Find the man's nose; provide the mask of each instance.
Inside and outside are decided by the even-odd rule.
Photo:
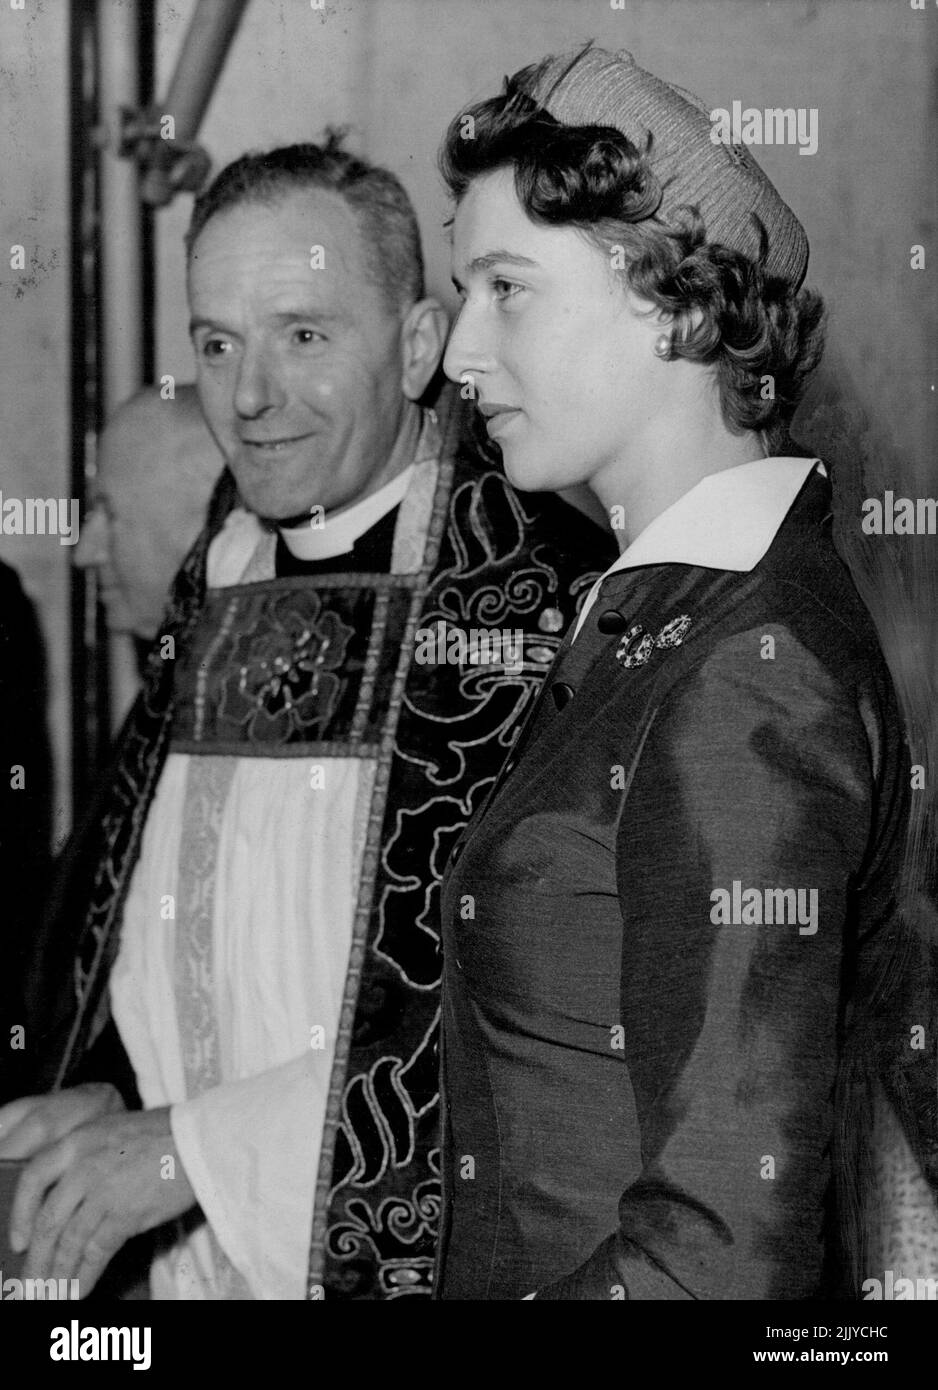
[[[245,351],[240,362],[236,384],[234,403],[237,414],[244,418],[252,418],[284,403],[285,395],[279,383],[275,369],[264,354]]]
[[[474,383],[492,371],[493,363],[492,351],[484,325],[482,311],[465,302],[460,311],[449,338],[443,361],[444,373],[453,381],[460,382],[469,379]]]
[[[98,508],[93,508],[86,516],[79,529],[79,539],[74,551],[73,563],[80,568],[98,567],[108,562],[110,554],[108,526],[108,520]]]

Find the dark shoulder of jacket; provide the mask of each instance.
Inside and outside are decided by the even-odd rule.
[[[861,598],[848,567],[834,546],[830,483],[817,473],[810,476],[793,504],[768,552],[754,572],[744,620],[751,627],[778,625],[824,671],[832,692],[840,690],[844,711],[849,709],[863,731],[874,793],[866,869],[867,875],[882,872],[891,879],[902,850],[909,809],[909,750],[901,707],[873,618]]]
[[[441,421],[444,437],[444,455],[451,457],[454,464],[454,489],[467,483],[476,486],[486,518],[493,527],[507,497],[522,517],[528,550],[538,547],[540,558],[569,564],[583,571],[604,572],[619,554],[613,534],[554,492],[520,492],[511,485],[505,475],[499,450],[486,437],[479,413],[472,402],[461,401],[457,396]]]
[[[900,723],[898,702],[876,625],[857,588],[851,572],[834,544],[830,481],[815,472],[808,478],[758,569],[763,580],[760,602],[768,619],[776,614],[828,672],[857,699],[873,699],[882,718]]]
[[[700,570],[698,597],[706,619],[685,644],[683,661],[664,664],[655,698],[659,704],[675,686],[714,659],[719,660],[725,641],[742,632],[774,638],[773,659],[764,663],[763,674],[767,680],[785,657],[780,642],[791,641],[824,676],[843,709],[851,709],[866,738],[873,782],[890,803],[898,802],[908,755],[899,703],[874,623],[833,543],[830,484],[816,473],[809,477],[785,518],[768,552],[749,573]]]

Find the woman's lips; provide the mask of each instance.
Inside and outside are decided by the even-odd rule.
[[[506,424],[521,414],[519,408],[498,408],[486,417],[486,428],[490,437],[501,430]]]

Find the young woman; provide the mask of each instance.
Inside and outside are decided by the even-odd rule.
[[[910,779],[896,702],[872,624],[830,542],[830,484],[820,461],[798,456],[786,439],[789,420],[822,348],[822,301],[801,287],[809,255],[804,231],[745,148],[715,144],[705,110],[622,55],[591,49],[522,70],[500,94],[453,119],[440,161],[455,202],[452,267],[463,304],[444,362],[453,380],[470,381],[511,483],[526,491],[589,485],[609,515],[622,554],[587,598],[487,803],[455,846],[444,889],[443,1134],[444,1205],[437,1294],[446,1299],[793,1299],[833,1293],[864,1273],[859,1204],[871,1186],[863,1143],[880,1083],[902,1110],[928,1066],[908,1043],[920,1014],[903,992],[909,952],[895,898]],[[848,1246],[830,1218],[833,1186]]]

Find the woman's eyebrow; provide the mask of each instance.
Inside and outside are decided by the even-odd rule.
[[[496,265],[512,265],[521,268],[540,268],[539,263],[535,260],[526,256],[504,250],[493,250],[474,258],[468,265],[464,273],[467,277],[487,271]],[[454,273],[451,278],[456,289],[461,292],[464,285]]]
[[[472,259],[467,268],[469,274],[476,273],[490,269],[496,264],[506,264],[529,268],[538,268],[539,263],[531,258],[517,253],[513,253],[506,250],[494,250]]]

